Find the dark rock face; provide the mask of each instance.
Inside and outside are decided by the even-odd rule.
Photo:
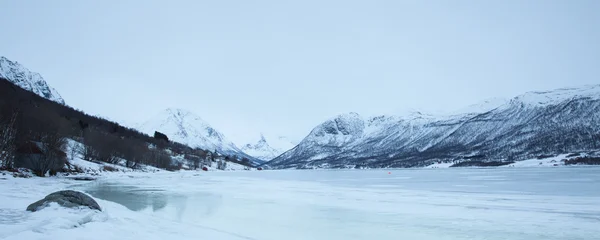
[[[97,210],[102,211],[100,207],[96,201],[92,198],[85,194],[80,192],[69,190],[65,190],[51,193],[43,199],[36,202],[28,206],[26,210],[29,211],[34,212],[42,209],[52,202],[55,202],[64,207],[72,208],[82,206],[88,207]]]

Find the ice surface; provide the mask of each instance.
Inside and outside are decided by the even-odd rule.
[[[0,238],[11,239],[259,239],[490,239],[594,239],[600,235],[600,205],[600,182],[599,167],[566,167],[552,168],[431,169],[381,170],[246,171],[226,172],[128,173],[107,176],[96,182],[86,183],[54,178],[16,179],[6,176],[0,183]],[[81,190],[93,195],[103,208],[104,212],[64,209],[54,205],[37,213],[24,212],[27,205],[51,192],[66,188]]]

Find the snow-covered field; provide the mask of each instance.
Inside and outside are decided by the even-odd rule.
[[[528,167],[526,168],[533,167],[564,167],[565,163],[562,160],[575,158],[569,154],[561,154],[553,157],[549,157],[541,159],[531,159],[521,160],[516,162],[512,164],[507,165],[499,166],[500,168],[513,167]],[[449,162],[447,163],[435,163],[430,165],[424,168],[448,168],[455,163]],[[586,154],[581,154],[584,156]]]
[[[0,175],[0,239],[206,239],[476,239],[597,239],[600,234],[600,176],[598,167],[558,167],[551,168],[429,169],[379,170],[248,171],[210,172],[160,172],[154,173],[132,172],[102,175],[97,181],[84,182],[58,178],[15,178]],[[80,190],[92,195],[103,208],[103,212],[80,209],[66,209],[55,206],[33,213],[25,211],[26,206],[53,191],[62,189]]]
[[[515,162],[514,164],[502,166],[503,167],[549,167],[564,166],[564,162],[560,160],[566,159],[570,159],[567,154],[562,154],[557,156],[541,159],[532,159],[520,161]]]

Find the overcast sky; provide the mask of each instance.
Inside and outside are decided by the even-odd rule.
[[[237,143],[258,137],[258,132],[301,139],[317,124],[338,114],[354,111],[366,115],[403,113],[410,108],[432,113],[450,111],[493,97],[509,98],[524,92],[600,83],[600,1],[573,0],[431,1],[320,0],[284,1],[198,1],[138,1],[21,0],[1,2],[0,10],[0,54],[42,74],[50,85],[56,88],[68,104],[89,113],[128,123],[142,122],[168,106],[192,110]]]

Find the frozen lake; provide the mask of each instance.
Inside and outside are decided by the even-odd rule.
[[[218,232],[231,239],[259,239],[263,240],[296,239],[521,239],[600,239],[600,167],[561,167],[557,168],[430,169],[374,170],[263,171],[210,172],[143,175],[109,179],[74,187],[83,190],[97,198],[118,203],[133,211],[185,225],[188,230],[196,232],[209,231]]]

